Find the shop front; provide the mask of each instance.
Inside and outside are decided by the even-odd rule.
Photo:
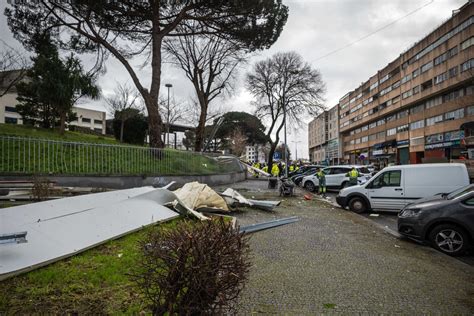
[[[397,142],[394,140],[376,144],[372,148],[370,156],[371,157],[371,161],[379,170],[391,164],[395,164],[397,159]]]
[[[453,159],[458,159],[462,156],[465,151],[465,147],[462,141],[464,138],[464,131],[460,130],[450,132],[442,133],[426,136],[425,145],[425,149],[424,162],[430,162],[449,161]]]
[[[410,162],[409,146],[410,144],[409,140],[399,140],[401,141],[397,141],[397,159],[398,163],[403,165],[405,164],[409,164]]]

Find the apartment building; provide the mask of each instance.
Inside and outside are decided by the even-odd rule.
[[[309,155],[312,162],[317,163],[327,163],[331,164],[338,163],[341,157],[341,147],[339,133],[339,107],[337,105],[328,110],[324,111],[310,122],[308,128]]]
[[[372,162],[384,166],[390,163],[398,163],[403,164],[455,159],[465,155],[474,135],[473,122],[474,118],[474,1],[471,0],[453,14],[451,18],[398,57],[356,89],[343,96],[339,102],[339,125],[343,146],[343,157],[346,162],[355,163],[365,163]]]
[[[106,134],[106,115],[105,111],[93,110],[74,106],[72,110],[79,119],[68,124],[71,126],[77,126],[86,128],[102,134]],[[18,102],[16,99],[18,95],[15,86],[14,86],[9,89],[7,93],[0,98],[0,123],[13,124],[18,124],[22,125],[23,121],[20,115],[17,113],[16,106]],[[10,78],[16,78],[13,70],[9,76],[6,76],[0,84],[0,89],[2,85],[7,85],[9,84],[8,80],[13,80]]]

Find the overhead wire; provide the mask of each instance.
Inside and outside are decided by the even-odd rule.
[[[396,19],[380,28],[379,28],[372,32],[363,36],[358,39],[343,46],[321,56],[316,58],[310,61],[314,62],[322,59],[332,55],[349,47],[375,34],[389,27],[415,13],[432,4],[436,0],[431,0],[430,2],[423,5]]]

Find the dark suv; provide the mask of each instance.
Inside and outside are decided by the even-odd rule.
[[[473,184],[447,194],[441,194],[428,198],[417,200],[417,202],[406,206],[398,215],[398,229],[399,233],[407,237],[423,241],[427,241],[435,248],[445,253],[453,256],[460,255],[472,245],[474,238],[474,186]]]

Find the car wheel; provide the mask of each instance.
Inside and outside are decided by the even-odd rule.
[[[367,209],[367,207],[366,203],[362,198],[358,197],[353,197],[355,198],[351,198],[349,202],[349,209],[354,212],[360,214],[360,213],[364,213]]]
[[[468,246],[468,235],[463,229],[458,226],[450,224],[444,224],[435,227],[429,235],[429,239],[433,247],[438,250],[444,253],[452,256],[456,256],[461,254],[465,251]]]
[[[315,189],[315,185],[311,182],[313,181],[308,181],[304,184],[304,188],[308,190],[309,191],[313,192]]]

